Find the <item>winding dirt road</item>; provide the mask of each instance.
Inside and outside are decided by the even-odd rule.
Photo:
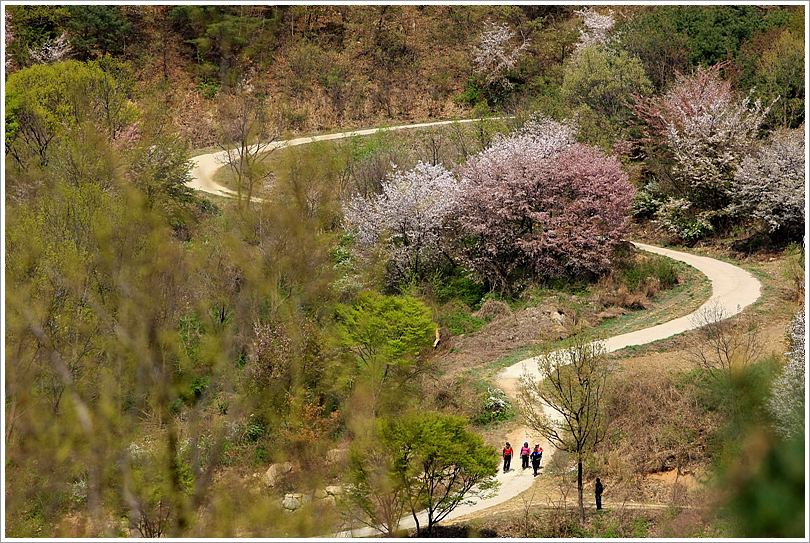
[[[703,273],[711,281],[712,295],[696,312],[653,327],[612,337],[606,340],[607,351],[612,352],[633,345],[640,345],[664,339],[694,328],[692,316],[708,307],[719,303],[728,317],[735,315],[759,299],[762,285],[752,274],[734,265],[710,258],[654,246],[633,242],[638,249],[665,256],[688,264]],[[506,473],[499,472],[496,479],[501,483],[497,495],[485,500],[478,500],[471,504],[457,507],[445,520],[450,520],[497,505],[517,496],[531,487],[533,478],[531,469],[523,471],[519,466]],[[195,179],[188,185],[195,189],[223,196],[233,196],[234,192],[213,182],[213,174],[223,165],[222,158],[223,153],[213,153],[196,157],[192,173]],[[395,130],[433,126],[458,122],[473,122],[474,120],[450,121],[354,131],[276,142],[272,148],[299,145],[312,142],[372,134],[380,130]],[[536,361],[530,358],[503,369],[496,376],[496,383],[510,398],[515,399],[519,378],[525,372],[537,374]],[[543,461],[545,465],[555,449],[544,439],[534,434],[530,428],[524,427],[511,433],[507,438],[517,451],[524,442],[541,443],[545,452]],[[372,528],[362,528],[338,533],[332,537],[366,537],[376,535],[380,532]],[[400,528],[415,528],[414,518],[409,516],[402,519]],[[520,459],[514,458],[512,464],[517,467]],[[420,518],[420,525],[426,525],[426,518]]]
[[[236,197],[236,191],[219,185],[213,180],[216,173],[226,162],[226,155],[224,151],[214,153],[204,154],[191,159],[192,165],[191,172],[193,179],[186,185],[193,189],[219,196],[230,197]],[[275,141],[266,148],[266,152],[281,148],[301,145],[314,142],[349,138],[360,136],[370,135],[380,131],[393,131],[411,129],[426,128],[457,123],[464,124],[478,121],[483,119],[467,119],[465,120],[443,121],[367,129],[355,131],[297,138],[296,139]],[[251,201],[260,202],[260,198],[253,197]],[[496,117],[489,120],[497,120],[501,117]]]

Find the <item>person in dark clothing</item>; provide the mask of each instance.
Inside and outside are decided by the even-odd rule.
[[[602,509],[601,503],[601,499],[604,488],[602,482],[601,484],[600,478],[596,478],[595,489],[596,507],[597,511]]]
[[[506,442],[506,445],[503,450],[504,465],[503,468],[504,473],[508,472],[510,469],[511,458],[512,458],[514,452],[509,442]]]
[[[535,447],[530,456],[534,474],[534,476],[538,476],[538,470],[540,466],[542,458],[543,449],[540,447],[539,443],[535,443]]]

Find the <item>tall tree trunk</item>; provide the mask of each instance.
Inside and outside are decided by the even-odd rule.
[[[578,487],[578,501],[580,521],[581,524],[584,524],[585,520],[584,506],[583,499],[583,484],[582,477],[583,469],[581,460],[579,460],[577,465],[578,469],[577,479]]]

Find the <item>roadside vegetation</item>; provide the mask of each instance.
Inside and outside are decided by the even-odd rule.
[[[401,516],[429,511],[416,536],[447,536],[444,518],[473,494],[495,491],[500,431],[528,421],[559,443],[541,484],[557,492],[543,502],[525,497],[512,514],[466,525],[466,533],[521,537],[796,537],[803,528],[804,388],[804,14],[800,6],[619,6],[577,9],[571,6],[89,6],[5,5],[5,535],[9,537],[311,537],[367,524],[396,535]],[[693,312],[709,295],[705,279],[686,266],[635,250],[626,239],[640,239],[733,260],[766,278],[763,300],[734,319],[704,312],[700,329],[667,341],[680,350],[672,370],[636,371],[632,356],[593,352],[539,383],[520,406],[493,383],[495,370],[566,344],[582,345],[579,331],[609,337]],[[532,410],[557,379],[559,396],[588,396],[570,380],[579,370],[599,395],[564,407],[572,414],[584,405],[593,428],[552,428]],[[220,176],[237,195],[230,200],[192,191],[189,158],[204,149],[228,152]],[[463,118],[481,120],[270,150],[274,140],[361,128]],[[596,516],[587,510],[587,491],[596,475],[607,481],[613,507]],[[650,478],[675,472],[667,491],[650,492]],[[661,506],[639,510],[626,505],[634,500]],[[779,512],[762,505],[779,494]]]

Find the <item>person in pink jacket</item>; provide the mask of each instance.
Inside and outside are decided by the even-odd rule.
[[[524,470],[529,467],[529,459],[531,452],[528,443],[526,441],[520,451],[520,453],[522,460],[522,469]]]

